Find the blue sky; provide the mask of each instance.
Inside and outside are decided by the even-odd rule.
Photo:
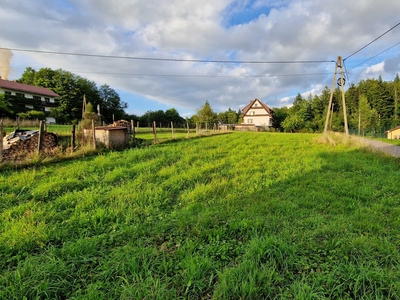
[[[331,86],[335,64],[331,63],[278,64],[274,63],[238,63],[138,60],[127,59],[122,57],[151,58],[169,58],[179,60],[259,61],[270,62],[285,61],[336,60],[338,55],[347,57],[395,25],[399,23],[400,0],[387,0],[383,5],[377,5],[372,1],[349,1],[227,0],[149,0],[145,1],[135,0],[61,0],[3,0],[0,9],[0,17],[5,25],[0,32],[0,47],[19,49],[90,54],[121,57],[121,58],[106,58],[45,54],[13,50],[9,61],[0,50],[0,68],[3,72],[9,65],[8,80],[18,79],[26,67],[64,69],[94,81],[100,85],[107,83],[118,92],[122,100],[128,103],[128,112],[140,115],[149,110],[176,108],[182,116],[190,116],[208,100],[216,112],[241,108],[257,97],[271,107],[290,105],[298,92],[304,95],[319,94],[325,86]],[[381,76],[386,80],[392,80],[400,69],[400,25],[390,32],[346,61],[351,82],[356,83],[360,80]]]

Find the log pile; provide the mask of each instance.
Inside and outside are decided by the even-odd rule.
[[[116,121],[112,124],[107,126],[112,127],[125,127],[129,128],[131,126],[131,122],[129,121],[123,120],[120,120]]]
[[[3,140],[3,160],[20,160],[25,158],[28,154],[38,150],[38,145],[39,133],[30,135],[30,137],[21,139],[18,135],[7,140],[7,136]],[[58,142],[58,138],[56,134],[44,131],[42,137],[42,150],[45,152],[57,146]]]

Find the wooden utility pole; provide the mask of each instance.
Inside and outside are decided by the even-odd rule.
[[[331,92],[327,114],[325,122],[324,135],[326,135],[328,130],[328,126],[330,118],[330,115],[332,104],[333,95],[335,86],[337,70],[340,69],[340,77],[337,83],[341,88],[342,90],[342,102],[344,118],[344,128],[346,136],[347,138],[349,135],[347,117],[344,88],[345,82],[345,81],[343,69],[343,60],[341,56],[338,56],[335,66],[334,77],[332,83],[332,87]]]

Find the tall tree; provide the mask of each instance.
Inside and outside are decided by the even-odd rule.
[[[206,101],[204,105],[200,108],[197,110],[196,114],[199,122],[205,124],[210,125],[217,122],[217,115],[213,110],[210,105],[208,101]]]
[[[124,115],[124,111],[127,107],[126,103],[121,101],[120,97],[116,91],[106,84],[100,86],[99,90],[100,100],[101,98],[100,108],[101,114],[107,122],[112,122],[113,118],[115,120],[121,119]]]

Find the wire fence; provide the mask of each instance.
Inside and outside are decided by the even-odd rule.
[[[386,132],[391,129],[393,129],[390,127],[381,127],[371,130],[360,130],[357,128],[350,128],[349,130],[349,134],[358,136],[376,138],[387,138],[387,136]]]

